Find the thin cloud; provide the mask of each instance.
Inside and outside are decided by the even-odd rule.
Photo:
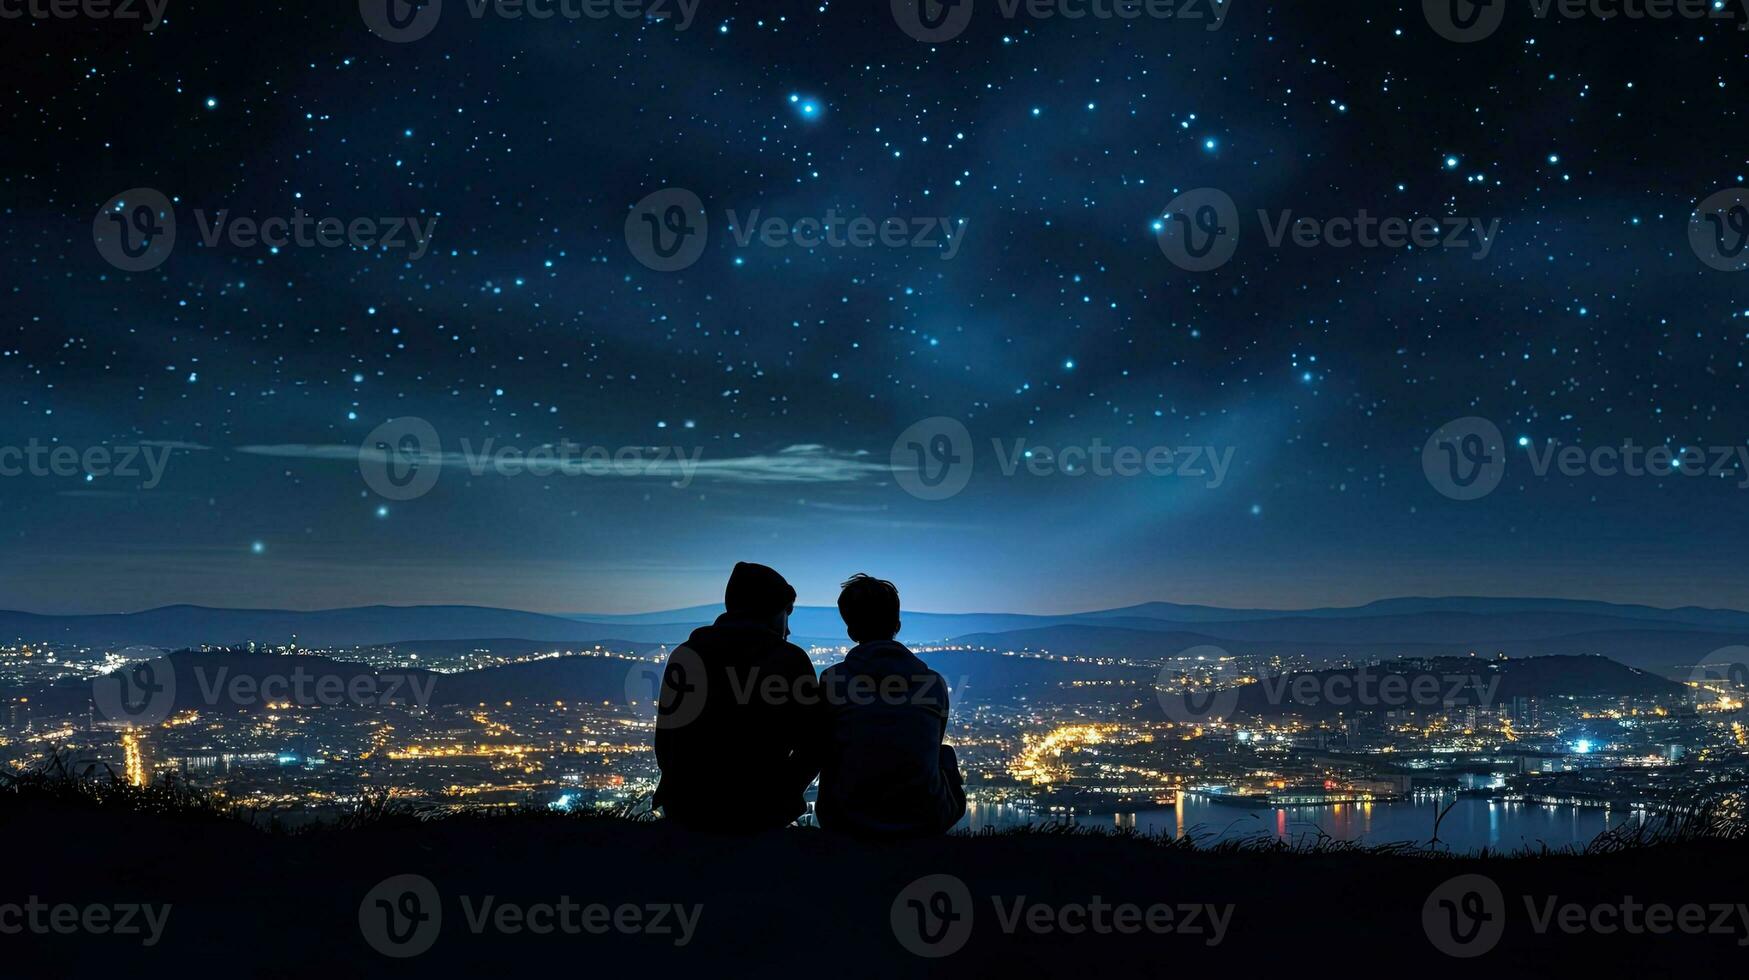
[[[567,447],[565,476],[582,476],[663,479],[706,479],[726,483],[755,484],[807,484],[852,483],[891,477],[891,466],[865,451],[837,451],[818,444],[796,444],[773,453],[715,459],[696,457],[680,447],[626,447],[605,455],[573,444]],[[238,446],[237,452],[276,458],[350,462],[413,463],[466,470],[479,476],[501,472],[495,461],[501,452],[515,450],[510,465],[512,472],[523,472],[528,465],[551,466],[559,460],[560,448],[549,443],[529,450],[487,443],[468,451],[406,452],[393,456],[384,448],[352,445],[291,443]]]

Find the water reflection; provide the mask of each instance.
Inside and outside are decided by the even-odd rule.
[[[1043,814],[1004,805],[971,805],[960,829],[1006,828],[1058,821],[1089,827],[1114,827],[1172,836],[1192,835],[1203,842],[1262,836],[1301,842],[1320,836],[1376,844],[1398,842],[1426,843],[1432,840],[1436,816],[1450,806],[1437,831],[1441,844],[1456,852],[1582,847],[1608,828],[1634,829],[1658,818],[1643,811],[1503,802],[1426,792],[1406,801],[1341,804],[1325,806],[1249,807],[1182,793],[1175,807],[1128,813],[1091,815]]]

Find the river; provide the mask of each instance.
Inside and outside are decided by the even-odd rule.
[[[1189,833],[1206,842],[1235,838],[1264,836],[1301,841],[1324,834],[1336,839],[1378,844],[1405,841],[1425,844],[1431,838],[1435,815],[1455,798],[1449,795],[1427,793],[1406,801],[1293,807],[1251,807],[1226,803],[1189,793],[1181,794],[1175,807],[1114,814],[1078,815],[1071,819],[1079,826],[1133,829],[1151,834],[1177,836]],[[1513,851],[1546,846],[1556,849],[1582,847],[1606,829],[1627,825],[1631,828],[1658,819],[1644,811],[1501,802],[1465,796],[1458,799],[1439,827],[1440,839],[1451,851],[1474,853],[1484,849]],[[972,806],[958,828],[1006,828],[1063,819],[1003,805]]]

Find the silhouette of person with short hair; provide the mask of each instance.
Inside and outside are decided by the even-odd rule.
[[[820,780],[816,810],[821,828],[865,836],[902,837],[945,834],[966,811],[963,783],[953,749],[942,744],[949,712],[949,694],[945,680],[894,638],[900,630],[900,600],[895,584],[858,573],[844,583],[838,606],[849,635],[858,645],[820,676],[823,733]]]
[[[695,829],[743,833],[784,827],[805,811],[803,794],[818,772],[817,754],[808,745],[818,703],[816,676],[805,652],[787,641],[796,592],[780,574],[766,566],[746,562],[736,564],[725,591],[725,611],[712,625],[698,628],[671,655],[664,674],[654,747],[662,774],[654,801],[671,821]]]

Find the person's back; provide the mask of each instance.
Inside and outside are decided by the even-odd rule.
[[[671,655],[665,675],[654,748],[662,774],[655,799],[667,818],[696,829],[744,832],[783,827],[806,810],[802,795],[818,769],[808,742],[815,680],[806,652],[785,640],[787,615],[796,594],[776,572],[761,565],[737,564],[725,599],[728,610],[712,625],[699,628]]]
[[[899,628],[897,590],[889,583],[858,574],[846,583],[839,605],[850,635],[858,644],[844,660],[821,674],[823,744],[817,812],[821,828],[868,836],[900,837],[944,833],[963,815],[966,801],[953,749],[942,745],[950,704],[945,680],[894,638]]]

